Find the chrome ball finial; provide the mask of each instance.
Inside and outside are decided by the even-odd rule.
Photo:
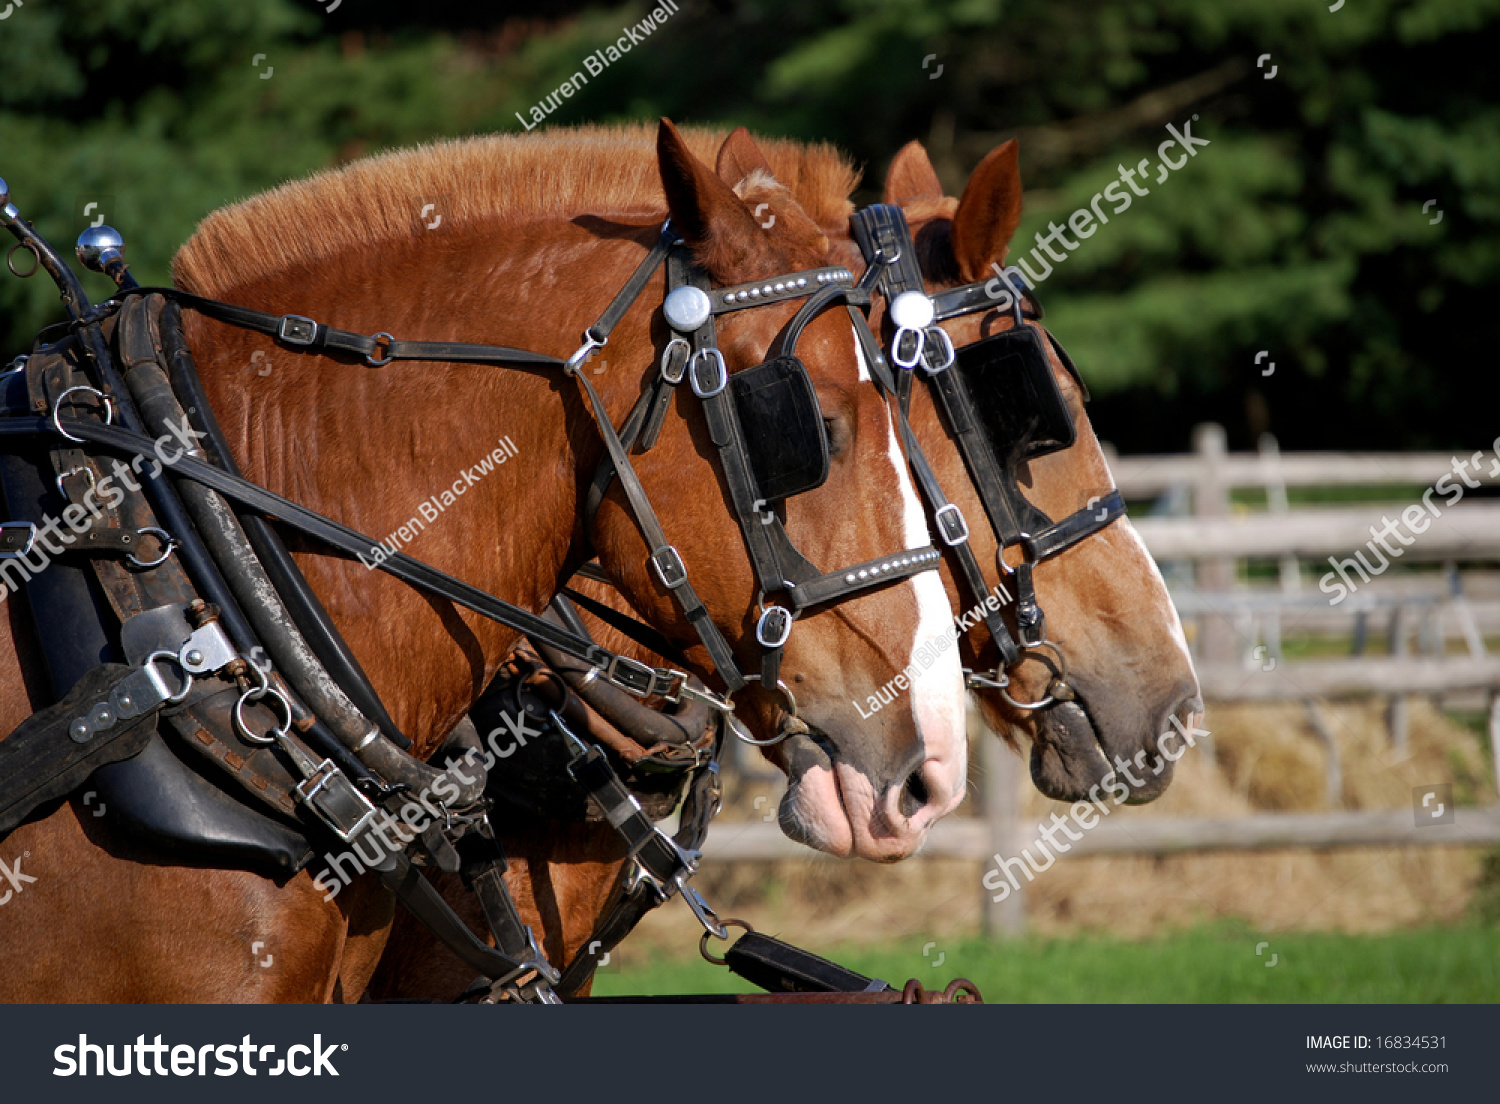
[[[105,272],[107,263],[117,258],[122,258],[124,246],[123,238],[118,231],[106,225],[95,227],[89,227],[81,233],[77,241],[76,253],[81,263],[91,270],[97,272]]]
[[[0,177],[0,207],[5,207],[9,202],[9,196],[8,185],[4,179]]]
[[[693,333],[706,323],[711,316],[711,303],[708,295],[698,288],[690,285],[686,285],[677,288],[667,295],[663,304],[664,316],[673,329],[681,333]]]
[[[920,291],[908,290],[897,295],[890,307],[890,315],[897,328],[923,330],[932,325],[935,317],[935,308],[930,298]]]

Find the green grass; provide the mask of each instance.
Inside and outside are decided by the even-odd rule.
[[[930,988],[962,976],[972,979],[991,1003],[1239,1003],[1243,1002],[1416,1003],[1500,1002],[1500,928],[1464,927],[1369,935],[1256,933],[1233,925],[1197,928],[1141,943],[1100,936],[1064,939],[1029,938],[1010,942],[940,939],[924,959],[920,940],[901,946],[822,949],[842,964],[900,987],[911,976]],[[757,990],[727,972],[695,958],[632,964],[598,978],[595,995],[752,992]],[[932,965],[940,953],[945,956],[941,966]]]

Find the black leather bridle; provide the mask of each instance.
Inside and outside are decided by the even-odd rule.
[[[581,385],[608,454],[595,481],[585,520],[588,530],[610,479],[617,478],[649,548],[651,568],[696,632],[731,695],[757,680],[786,699],[785,717],[796,719],[796,699],[778,676],[781,656],[795,617],[813,607],[840,601],[869,589],[937,569],[942,553],[935,547],[905,549],[833,572],[822,572],[796,550],[771,505],[758,496],[743,433],[727,385],[730,377],[717,347],[714,317],[727,312],[807,298],[782,333],[783,356],[793,356],[797,337],[813,317],[837,303],[845,303],[863,342],[875,341],[858,306],[869,302],[869,281],[856,286],[848,269],[830,266],[713,290],[667,221],[651,249],[597,321],[584,332],[584,343],[568,360],[509,347],[455,342],[418,342],[338,330],[302,315],[277,315],[193,295],[168,287],[125,286],[104,309],[114,309],[127,296],[156,293],[218,321],[270,335],[293,351],[355,353],[377,368],[396,360],[437,360],[480,364],[561,368]],[[761,672],[747,675],[690,582],[685,562],[668,540],[628,455],[635,443],[653,446],[675,387],[686,377],[702,402],[762,596],[755,636],[762,650]],[[590,355],[607,344],[609,336],[664,261],[669,266],[668,293],[694,287],[704,298],[703,310],[665,311],[682,344],[692,343],[687,363],[679,367],[664,349],[659,374],[617,432],[596,389],[581,368]],[[638,696],[695,697],[730,713],[730,700],[690,686],[684,671],[646,666],[409,557],[381,549],[380,569],[526,634],[533,640],[595,665],[604,679]],[[350,554],[376,554],[377,542],[241,478],[185,456],[175,472]],[[126,430],[89,422],[76,430],[80,437],[128,452],[149,452],[151,442]],[[785,604],[764,604],[770,594],[785,594]],[[51,424],[40,418],[34,432],[46,432]],[[0,428],[15,434],[28,431],[15,424]]]
[[[917,370],[921,371],[956,443],[998,542],[997,565],[1003,577],[1012,577],[1016,588],[1016,632],[1013,636],[998,611],[985,610],[983,620],[1000,653],[1001,662],[993,672],[967,672],[970,688],[999,690],[1012,705],[1025,710],[1043,709],[1061,699],[1050,692],[1039,702],[1019,702],[1010,696],[1008,670],[1021,662],[1027,650],[1046,648],[1054,653],[1062,667],[1053,683],[1065,682],[1066,661],[1058,644],[1047,639],[1045,617],[1035,592],[1034,567],[1100,531],[1126,513],[1119,490],[1112,490],[1085,508],[1055,522],[1020,493],[1016,455],[1000,456],[984,431],[972,397],[955,369],[956,352],[939,323],[948,319],[1001,308],[1008,297],[1015,328],[1026,327],[1023,299],[1036,303],[1018,273],[1002,272],[997,280],[979,281],[928,296],[905,213],[895,205],[871,205],[851,217],[854,236],[871,271],[880,270],[877,286],[886,300],[886,328],[892,331],[890,364],[877,348],[871,357],[873,374],[886,392],[897,399],[906,453],[944,543],[953,551],[964,584],[983,608],[989,589],[968,539],[968,527],[958,507],[948,500],[905,420]],[[1087,390],[1073,362],[1049,332],[1049,344],[1088,398]],[[1013,568],[1004,562],[1004,549],[1018,544],[1023,551],[1023,561]],[[998,296],[989,289],[998,282],[1005,287]]]

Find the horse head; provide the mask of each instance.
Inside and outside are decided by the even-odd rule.
[[[1180,726],[1191,724],[1204,708],[1178,617],[1152,558],[1127,518],[1120,517],[1035,568],[1034,585],[1054,650],[1027,650],[1026,661],[1010,669],[1008,689],[981,689],[977,695],[986,722],[1013,744],[1022,736],[1030,739],[1032,779],[1044,795],[1071,801],[1110,792],[1131,802],[1151,801],[1165,790],[1184,748]],[[957,350],[1016,326],[997,275],[1020,217],[1022,191],[1014,140],[994,149],[973,172],[960,199],[946,197],[924,149],[914,141],[900,151],[889,169],[884,200],[905,209],[929,293],[983,283],[998,296],[994,306],[951,318],[941,323]],[[1014,477],[1025,500],[1052,520],[1097,509],[1115,485],[1086,412],[1083,382],[1037,320],[1023,323],[1039,331],[1049,364],[1077,433],[1072,445],[1016,464]],[[970,520],[986,517],[968,472],[924,387],[914,389],[913,426],[947,492]],[[970,524],[971,543],[990,587],[1013,584],[1022,548],[1001,549],[990,525]],[[975,671],[1003,670],[996,644],[978,624],[963,639],[965,665]],[[1064,659],[1070,697],[1037,710],[1017,707],[1049,698]],[[945,563],[945,583],[960,610],[976,602],[955,582],[951,555]]]
[[[789,775],[780,821],[790,836],[832,853],[894,862],[916,849],[932,823],[958,805],[964,790],[966,759],[961,673],[955,656],[918,654],[951,623],[951,611],[935,570],[901,576],[931,540],[888,410],[869,381],[847,311],[839,300],[808,318],[798,298],[726,312],[717,322],[717,340],[732,388],[736,376],[776,357],[796,356],[812,385],[821,425],[742,428],[777,433],[821,432],[827,439],[827,477],[803,492],[756,506],[766,525],[782,526],[797,554],[840,587],[859,582],[854,593],[802,609],[787,639],[778,674],[786,690],[754,684],[738,696],[738,716],[759,738],[786,735],[772,754]],[[734,518],[725,511],[734,494],[705,405],[680,386],[658,442],[631,460],[690,573],[693,585],[747,673],[762,669],[757,627],[763,609],[793,597],[763,591]],[[829,240],[790,192],[767,172],[742,174],[734,187],[695,155],[680,133],[664,120],[658,136],[658,164],[672,224],[715,289],[757,283],[768,292],[787,276],[832,264]],[[714,670],[663,580],[648,567],[648,550],[617,481],[593,521],[592,544],[628,602],[682,646],[706,679]],[[644,359],[652,364],[670,335],[657,319]],[[895,566],[894,581],[865,587],[865,580]],[[875,712],[865,707],[872,698],[891,702]]]

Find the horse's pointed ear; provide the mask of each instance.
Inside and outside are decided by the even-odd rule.
[[[887,173],[883,202],[890,205],[903,206],[922,199],[941,200],[944,195],[943,188],[924,146],[918,141],[914,140],[907,143],[894,157]]]
[[[742,201],[718,175],[695,156],[671,121],[663,117],[660,122],[657,144],[659,168],[673,226],[698,253],[700,261],[713,270],[741,263],[765,236]]]
[[[1020,220],[1022,203],[1022,187],[1018,166],[1018,146],[1013,138],[990,152],[973,172],[961,198],[953,220],[951,239],[953,252],[963,279],[972,283],[984,277],[992,261],[1002,261],[1011,238]]]
[[[754,172],[759,171],[770,177],[774,175],[762,152],[744,126],[738,126],[727,136],[717,156],[716,171],[721,180],[733,188]]]

